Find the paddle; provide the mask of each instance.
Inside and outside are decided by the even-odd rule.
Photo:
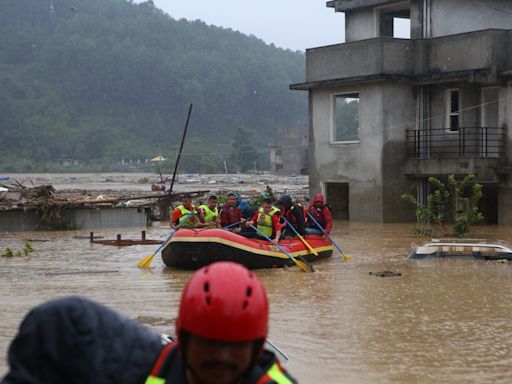
[[[149,267],[151,264],[155,255],[163,248],[168,245],[173,236],[183,224],[185,224],[193,213],[193,209],[192,211],[188,213],[183,222],[178,225],[173,233],[171,233],[169,237],[165,240],[153,254],[145,257],[138,262],[137,262],[136,266],[141,267]]]
[[[291,228],[293,232],[297,235],[306,247],[316,256],[318,256],[318,254],[314,248],[306,241],[294,227],[284,216],[281,216],[284,220],[288,227]]]
[[[273,244],[291,259],[302,271],[307,272],[313,272],[315,271],[312,265],[307,262],[304,258],[300,257],[298,257],[302,260],[299,260],[295,259],[292,255],[282,248],[278,243],[274,241],[264,233],[255,226],[254,225],[250,225],[251,228],[255,230],[258,234]]]
[[[242,223],[242,221],[238,221],[238,222],[230,224],[226,226],[222,227],[222,229],[227,229],[233,227]]]
[[[324,234],[329,238],[332,243],[342,255],[344,259],[344,261],[349,261],[353,258],[347,254],[345,254],[343,250],[325,230],[318,222],[308,210],[307,214],[311,219]]]

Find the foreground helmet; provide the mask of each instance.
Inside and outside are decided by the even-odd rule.
[[[250,341],[266,338],[268,331],[268,301],[264,287],[258,277],[241,265],[233,262],[217,262],[202,268],[195,272],[187,284],[183,292],[176,327],[176,334],[180,337],[182,330],[201,337],[229,342]]]

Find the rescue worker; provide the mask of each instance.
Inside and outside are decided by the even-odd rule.
[[[208,203],[200,205],[198,208],[204,210],[204,217],[202,221],[204,227],[217,227],[218,218],[219,214],[217,206],[217,198],[215,195],[211,195],[208,200]]]
[[[305,227],[305,223],[304,212],[303,207],[298,204],[299,203],[294,203],[289,195],[282,195],[279,199],[276,204],[281,210],[281,213],[286,220],[294,227],[301,236],[303,236],[306,234]],[[296,236],[295,232],[287,226],[286,221],[283,225],[283,237],[292,237]]]
[[[237,197],[235,193],[229,192],[227,198],[227,202],[223,206],[220,213],[220,224],[222,228],[232,225],[237,224],[242,222],[243,218],[240,209],[237,208]],[[239,225],[235,225],[227,229],[236,233],[240,233],[241,229]]]
[[[172,211],[170,222],[170,226],[174,229],[181,228],[194,228],[198,226],[199,220],[197,216],[198,212],[197,211],[192,203],[192,198],[190,194],[184,194],[181,201],[181,205],[180,205]],[[189,217],[189,212],[191,214]]]
[[[272,200],[266,198],[262,203],[258,211],[251,220],[246,222],[247,228],[256,224],[256,228],[265,234],[268,238],[274,238],[275,242],[279,242],[281,235],[281,224],[279,220],[280,210],[272,205]]]
[[[308,215],[306,225],[307,226],[306,231],[309,234],[315,234],[325,236],[331,232],[332,226],[332,218],[330,210],[328,206],[324,202],[324,196],[319,193],[314,196],[312,204],[307,208],[307,212],[312,215],[315,219],[322,227],[325,231],[325,233],[320,229]]]
[[[103,306],[83,298],[74,297],[55,300],[36,307],[27,315],[9,349],[8,356],[10,369],[1,383],[8,384],[166,384],[268,384],[272,383],[291,384],[297,382],[282,367],[273,353],[263,348],[268,332],[269,305],[265,289],[258,277],[241,265],[230,262],[218,262],[202,268],[193,274],[183,291],[176,326],[177,341],[164,346],[157,333]]]

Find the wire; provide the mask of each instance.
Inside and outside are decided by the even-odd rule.
[[[270,152],[272,148],[264,148],[260,149],[253,149],[245,151],[210,152],[188,153],[183,155],[184,157],[191,158],[203,156],[227,156],[235,154],[249,154]],[[397,129],[401,129],[414,126],[418,123],[424,123],[436,119],[445,117],[445,114],[437,114],[424,119],[414,120],[408,121],[401,124],[387,127],[382,129],[383,134]],[[310,142],[306,145],[280,146],[278,149],[287,151],[296,150],[304,151],[318,144],[325,144],[325,142]],[[459,113],[476,109],[488,105],[507,100],[507,98],[506,97],[467,107],[459,110]]]
[[[512,15],[512,11],[508,11],[490,4],[486,1],[480,0],[473,0],[476,2],[487,7],[506,14]]]

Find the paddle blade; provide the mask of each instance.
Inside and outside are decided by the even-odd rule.
[[[137,263],[136,265],[139,267],[150,267],[151,264],[153,260],[155,254],[153,254],[145,257],[138,262]]]
[[[315,271],[312,265],[311,264],[307,264],[306,262],[295,259],[297,258],[292,257],[292,259],[298,268],[302,270],[304,272],[313,272]]]
[[[352,260],[352,257],[350,255],[343,253],[342,256],[343,254],[343,258],[345,262],[348,262]]]

